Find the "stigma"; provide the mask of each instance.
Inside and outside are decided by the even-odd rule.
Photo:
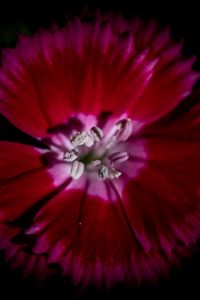
[[[70,164],[70,176],[75,180],[79,179],[86,172],[90,173],[95,172],[98,176],[100,180],[109,180],[118,179],[122,175],[122,171],[118,170],[119,165],[125,163],[129,159],[129,155],[127,151],[119,151],[118,146],[128,140],[132,133],[132,121],[129,119],[124,119],[114,124],[114,128],[111,129],[111,134],[105,135],[102,129],[96,126],[91,127],[90,130],[86,130],[75,132],[73,134],[69,139],[71,145],[71,149],[67,149],[63,154],[63,159],[66,163]]]

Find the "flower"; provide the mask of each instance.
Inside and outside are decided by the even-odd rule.
[[[100,286],[105,283],[109,287],[120,281],[139,284],[143,280],[153,281],[169,272],[170,266],[179,263],[182,256],[186,255],[195,242],[200,232],[199,209],[199,195],[200,147],[198,121],[199,104],[191,105],[192,99],[182,114],[174,114],[182,101],[192,92],[192,88],[199,76],[192,68],[195,58],[185,59],[181,53],[182,43],[176,43],[170,38],[169,29],[163,29],[154,21],[144,22],[136,18],[128,21],[121,17],[110,14],[106,16],[97,16],[92,22],[85,22],[77,18],[68,22],[62,29],[41,30],[31,37],[21,35],[15,49],[5,49],[2,53],[2,67],[0,71],[0,111],[8,120],[20,129],[42,142],[46,146],[40,148],[25,144],[1,141],[0,146],[0,222],[11,228],[17,228],[23,237],[23,243],[16,244],[20,252],[26,251],[25,245],[30,248],[34,257],[45,257],[49,266],[53,263],[59,264],[63,275],[70,275],[75,284]],[[11,247],[15,243],[8,238]]]

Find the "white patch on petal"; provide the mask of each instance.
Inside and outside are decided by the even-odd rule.
[[[55,186],[59,186],[61,184],[69,178],[70,178],[70,175],[71,165],[68,164],[64,162],[63,163],[61,162],[62,163],[57,163],[50,168],[49,167],[48,171],[51,176],[53,180],[53,182]]]

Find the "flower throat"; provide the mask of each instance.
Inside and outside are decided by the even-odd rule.
[[[63,160],[71,165],[70,175],[73,179],[77,179],[81,177],[84,172],[96,172],[101,180],[112,179],[118,178],[123,174],[117,169],[119,165],[128,160],[129,156],[126,151],[117,151],[117,145],[124,142],[129,138],[132,133],[132,123],[130,119],[123,119],[116,123],[110,132],[110,133],[105,136],[103,131],[101,128],[94,126],[88,131],[80,131],[76,132],[72,135],[70,139],[71,149],[64,152],[63,156]]]

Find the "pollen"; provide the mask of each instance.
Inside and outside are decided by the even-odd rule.
[[[68,162],[72,162],[78,158],[78,151],[77,149],[73,149],[70,151],[66,151],[63,156],[63,159]]]
[[[104,180],[108,178],[109,178],[109,169],[104,165],[102,165],[99,170],[98,172],[99,176],[102,180]]]
[[[120,177],[121,176],[121,172],[118,171],[113,168],[108,169],[110,168],[106,167],[108,166],[102,165],[99,170],[98,172],[99,176],[102,180],[109,179],[115,179]]]
[[[70,138],[72,139],[70,139],[73,146],[77,146],[86,145],[87,147],[91,147],[93,144],[93,140],[91,136],[88,132],[84,131],[76,133]]]

